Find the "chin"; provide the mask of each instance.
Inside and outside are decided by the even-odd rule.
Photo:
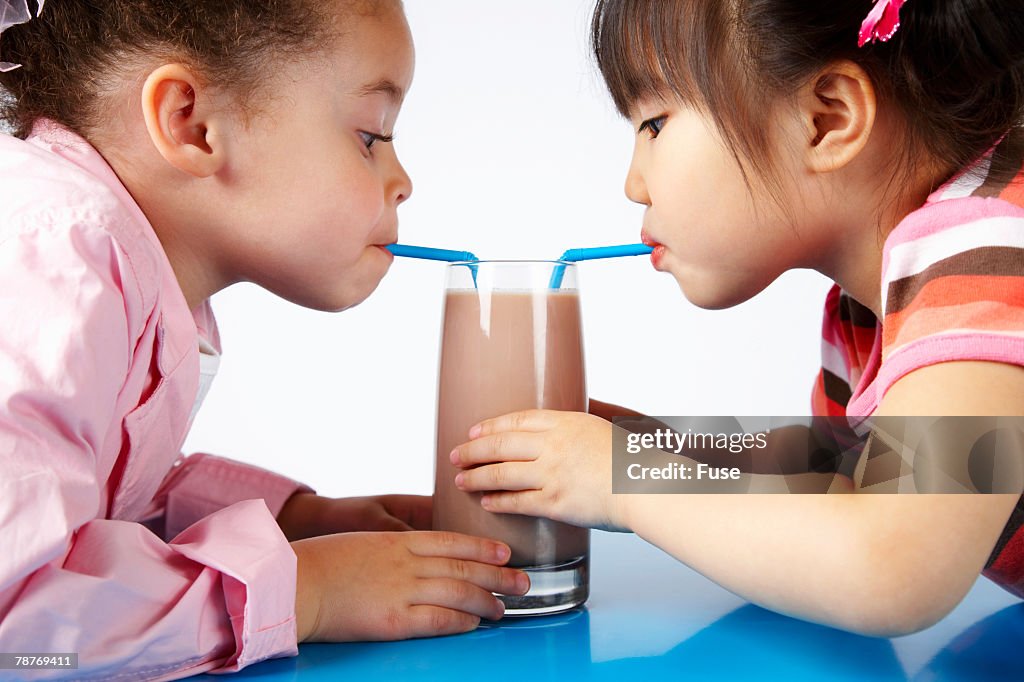
[[[269,290],[274,294],[290,302],[305,308],[325,312],[341,312],[359,305],[375,291],[380,279],[355,283],[351,282],[340,282],[336,289],[329,290],[322,287],[313,289],[295,290]]]
[[[371,286],[364,284],[355,287],[350,286],[336,292],[321,296],[315,304],[305,306],[321,311],[334,313],[341,312],[356,307],[367,299],[377,287],[379,281]]]
[[[700,308],[708,310],[717,310],[726,309],[742,303],[745,299],[740,300],[726,299],[713,295],[709,295],[704,292],[697,293],[679,286],[685,298],[692,304]]]
[[[677,282],[685,298],[694,305],[703,309],[712,310],[728,309],[748,301],[762,291],[766,287],[738,288],[709,278],[703,281],[695,281],[677,277]]]
[[[340,312],[357,306],[369,297],[377,288],[389,270],[390,264],[382,265],[375,263],[371,265],[363,261],[341,266],[311,268],[300,281],[291,281],[292,286],[266,287],[272,293],[294,304],[310,309],[325,312]],[[333,280],[326,276],[310,277],[316,272],[330,271],[342,273],[340,277]]]
[[[381,273],[363,278],[356,282],[345,283],[321,310],[332,312],[340,312],[356,306],[362,303],[374,293],[389,270],[384,269]]]

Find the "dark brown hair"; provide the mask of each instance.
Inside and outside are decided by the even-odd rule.
[[[891,40],[857,47],[859,27],[874,4],[868,0],[598,0],[592,23],[592,49],[618,110],[626,116],[641,97],[672,96],[709,114],[742,167],[751,166],[772,187],[768,107],[775,99],[793,94],[831,62],[847,59],[859,64],[871,78],[880,98],[896,106],[903,119],[906,137],[899,149],[905,171],[915,166],[915,155],[923,150],[951,172],[972,164],[1024,118],[1024,14],[1018,0],[910,0],[901,10],[901,25]],[[1007,178],[1020,169],[1020,156],[994,159],[991,174]]]
[[[21,64],[20,68],[0,75],[0,83],[7,92],[0,107],[0,117],[23,139],[39,118],[51,118],[88,138],[107,116],[103,95],[123,85],[127,67],[145,57],[182,62],[206,81],[229,86],[243,108],[260,90],[260,84],[274,70],[273,61],[315,51],[332,32],[335,24],[319,3],[303,0],[48,0],[40,16],[5,30],[0,38],[0,60]],[[36,2],[29,1],[34,17]]]

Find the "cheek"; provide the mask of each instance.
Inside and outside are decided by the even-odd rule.
[[[667,159],[652,167],[653,173],[649,176],[648,187],[653,215],[653,228],[668,242],[672,237],[689,241],[696,239],[705,240],[718,231],[716,227],[721,221],[723,210],[727,209],[722,186],[702,171],[698,160],[691,158]]]
[[[306,227],[338,228],[342,224],[347,232],[355,235],[371,231],[381,215],[383,203],[381,184],[370,162],[364,156],[358,143],[339,130],[328,135],[317,137],[305,136],[301,144],[295,144],[288,148],[287,160],[279,162],[277,171],[265,170],[265,180],[269,180],[276,186],[267,192],[266,197],[277,204],[272,210],[276,213],[284,212],[291,216],[289,223],[306,222]]]
[[[318,187],[307,196],[310,222],[319,227],[320,231],[342,237],[342,241],[353,251],[363,247],[379,225],[384,215],[385,204],[381,185],[368,169],[355,167],[347,172],[342,167],[330,174],[328,182],[318,183]]]
[[[361,231],[366,234],[372,231],[384,214],[385,206],[383,188],[378,178],[365,170],[360,175],[343,177],[344,188],[338,191],[345,195],[345,206],[343,210],[346,220],[352,224],[361,226]]]
[[[348,251],[356,253],[370,245],[386,239],[382,225],[385,215],[385,204],[382,191],[379,184],[368,183],[362,188],[354,188],[346,203],[345,207],[337,218],[337,223],[343,231]]]
[[[758,213],[749,189],[739,168],[731,158],[727,160],[716,154],[703,157],[698,164],[692,167],[685,193],[687,204],[687,216],[690,221],[691,229],[698,230],[709,240],[716,243],[729,242],[728,249],[741,249],[748,239],[757,239]]]

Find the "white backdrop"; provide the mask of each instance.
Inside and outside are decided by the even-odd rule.
[[[512,4],[463,0],[408,0],[406,7],[417,48],[417,73],[397,127],[396,149],[414,182],[413,197],[399,210],[402,242],[473,251],[482,258],[555,258],[566,248],[638,241],[642,210],[628,202],[622,190],[632,144],[631,129],[616,115],[587,50],[587,32],[592,0],[521,0]],[[444,265],[399,258],[374,295],[358,308],[336,315],[302,310],[251,286],[238,285],[214,297],[225,353],[219,374],[187,440],[185,452],[207,451],[254,463],[299,479],[332,496],[394,492],[431,492],[437,363]],[[814,272],[790,272],[753,301],[727,311],[701,311],[684,300],[671,276],[657,273],[643,257],[582,264],[580,273],[590,396],[655,414],[805,415],[818,362],[821,309],[829,281]]]

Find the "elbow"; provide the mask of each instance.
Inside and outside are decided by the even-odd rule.
[[[948,615],[966,595],[977,575],[963,575],[951,570],[939,570],[931,563],[896,559],[893,554],[877,555],[873,561],[868,553],[866,562],[850,569],[860,569],[845,598],[840,600],[842,613],[834,615],[838,627],[867,636],[891,638],[912,634],[931,627]]]
[[[905,636],[924,630],[939,622],[951,611],[952,607],[937,606],[933,603],[926,603],[904,599],[890,599],[880,595],[874,603],[853,605],[840,620],[839,627],[854,633],[872,637],[889,638]]]

